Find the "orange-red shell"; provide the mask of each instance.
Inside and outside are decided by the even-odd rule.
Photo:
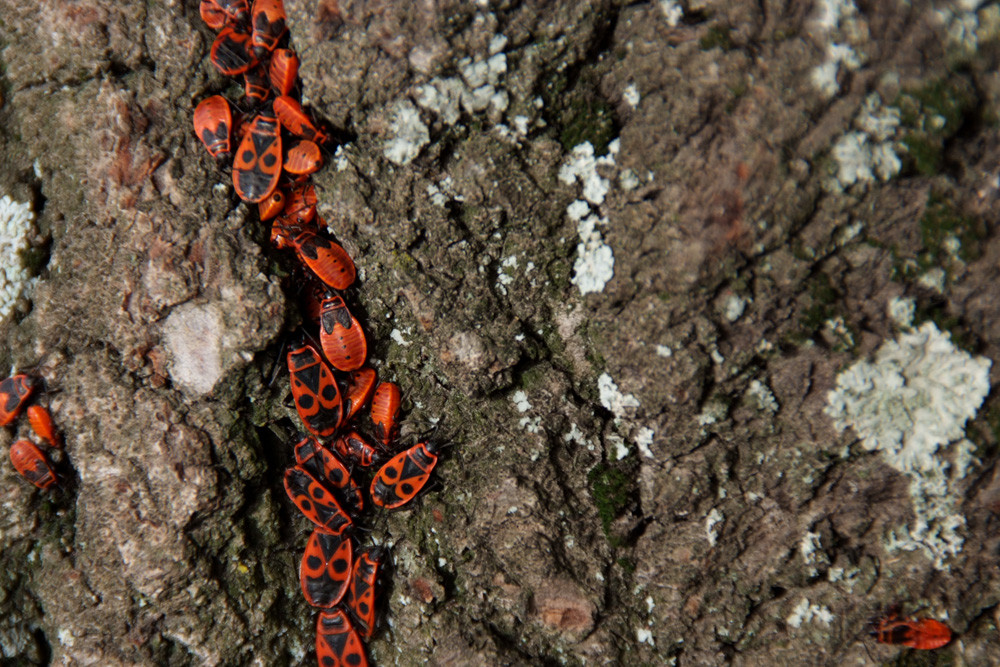
[[[287,151],[283,167],[287,173],[297,176],[309,175],[318,171],[322,164],[322,156],[319,147],[315,142],[307,140],[300,140]]]
[[[36,387],[36,382],[32,377],[25,374],[18,374],[0,381],[0,426],[9,425],[20,413]]]
[[[373,423],[375,436],[384,445],[388,446],[396,439],[398,428],[398,417],[401,404],[401,390],[394,382],[382,382],[376,388],[372,398],[371,417]]]
[[[18,440],[10,447],[10,459],[15,469],[26,479],[40,489],[47,489],[56,482],[56,476],[46,457],[36,445],[28,440]]]
[[[62,444],[53,422],[51,415],[48,409],[39,405],[33,405],[28,407],[26,413],[31,427],[37,435],[46,441],[52,448],[61,448]]]
[[[290,49],[276,49],[272,54],[269,67],[269,78],[272,87],[278,96],[287,95],[295,88],[300,61],[294,51]]]
[[[952,640],[952,632],[948,626],[934,619],[904,619],[891,615],[885,618],[878,619],[873,622],[871,634],[878,641],[884,643],[902,645],[921,650],[930,650],[943,647]]]
[[[247,202],[259,203],[272,194],[278,184],[282,166],[281,139],[278,123],[275,118],[260,114],[253,119],[234,156],[233,173],[234,186],[238,195]]]
[[[365,335],[360,324],[347,307],[344,301],[340,296],[335,295],[322,301],[320,315],[320,327],[319,338],[324,354],[333,367],[342,371],[353,371],[359,369],[364,363],[367,353],[367,344]]]

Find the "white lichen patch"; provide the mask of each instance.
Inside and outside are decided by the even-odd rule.
[[[639,187],[640,183],[638,175],[631,169],[623,169],[619,175],[619,184],[624,191],[632,191]]]
[[[944,292],[947,275],[943,268],[938,267],[933,267],[918,277],[917,282],[919,285],[940,293]]]
[[[61,645],[68,648],[72,648],[75,644],[75,637],[71,631],[65,628],[60,628],[56,634],[58,640]]]
[[[498,277],[498,287],[504,288],[502,292],[506,293],[506,286],[510,285],[515,280],[515,270],[518,265],[518,261],[516,255],[511,255],[501,261]]]
[[[571,282],[577,286],[581,294],[601,292],[614,275],[614,256],[611,247],[605,244],[598,225],[606,226],[608,220],[592,214],[578,222],[577,230],[580,238],[577,248],[577,257],[574,263],[574,273]]]
[[[346,170],[350,164],[347,153],[351,146],[350,144],[344,144],[342,145],[338,145],[334,153],[334,166],[338,172],[342,172]]]
[[[507,44],[507,37],[499,33],[492,38],[487,55],[462,58],[457,62],[458,76],[435,78],[414,89],[413,97],[417,105],[436,116],[444,124],[450,126],[458,122],[463,111],[472,114],[486,113],[497,122],[510,105],[509,93],[501,85],[507,71],[507,57],[503,50]],[[519,116],[525,120],[519,124],[515,118],[515,126],[521,135],[527,134],[528,117]]]
[[[814,21],[818,28],[824,31],[830,31],[836,29],[842,20],[855,14],[857,10],[853,0],[821,0],[815,5],[816,14],[814,17]]]
[[[541,433],[542,428],[541,425],[541,419],[540,415],[535,417],[522,417],[519,421],[519,426],[524,430],[530,433],[537,434]]]
[[[402,332],[397,328],[393,328],[390,333],[390,337],[393,341],[402,346],[408,346],[410,343],[404,337]]]
[[[634,441],[636,444],[641,455],[647,458],[655,458],[650,448],[655,434],[654,430],[648,427],[640,427],[634,437]]]
[[[974,447],[970,441],[964,439],[952,447],[954,460],[950,465],[945,462],[931,470],[910,476],[909,492],[913,503],[915,519],[912,524],[900,527],[890,533],[886,542],[887,550],[921,551],[939,569],[947,569],[947,559],[959,553],[965,540],[961,533],[967,521],[960,512],[959,500],[954,491],[955,486],[965,475]]]
[[[772,413],[778,413],[779,405],[770,388],[765,384],[759,380],[754,379],[750,384],[747,390],[746,395],[747,399],[753,402],[759,410]]]
[[[20,203],[5,195],[0,200],[0,320],[6,319],[12,312],[19,299],[30,294],[35,282],[30,276],[25,261],[25,254],[31,244],[31,237],[34,232],[34,214],[29,203]]]
[[[910,477],[910,491],[916,518],[914,523],[890,540],[890,548],[922,549],[940,569],[946,559],[961,549],[962,538],[957,531],[965,524],[955,505],[954,485],[964,473],[970,457],[962,444],[954,447],[956,462],[950,463],[938,455],[939,449],[963,437],[966,422],[974,416],[988,392],[990,360],[973,356],[956,348],[947,333],[941,333],[932,322],[926,322],[919,329],[901,334],[897,340],[883,344],[872,361],[859,361],[837,376],[837,388],[829,393],[826,412],[838,430],[853,428],[866,449],[881,452],[887,464]]]
[[[737,294],[730,294],[723,305],[723,316],[728,322],[732,323],[738,320],[743,314],[750,300]]]
[[[697,417],[697,421],[700,426],[706,426],[716,423],[727,416],[728,408],[723,402],[713,400],[706,404]]]
[[[879,179],[886,182],[901,170],[901,162],[898,156],[895,139],[900,123],[900,111],[893,107],[884,107],[878,93],[872,93],[867,98],[854,123],[856,130],[849,131],[839,138],[832,148],[832,154],[836,163],[835,183],[830,184],[831,189],[837,190],[848,187],[856,183],[867,183]]]
[[[836,389],[829,393],[826,411],[839,431],[851,426],[859,436],[865,449],[881,451],[892,465],[902,471],[930,470],[936,467],[934,456],[938,447],[962,437],[965,422],[974,416],[989,390],[988,373],[991,361],[959,350],[951,343],[949,334],[940,332],[932,322],[926,322],[917,331],[902,334],[898,340],[886,343],[878,350],[874,362],[859,361],[838,376]]]
[[[724,514],[716,508],[713,508],[706,517],[705,522],[705,534],[710,546],[714,547],[718,541],[719,526],[724,520]]]
[[[632,409],[641,406],[639,401],[633,394],[624,394],[619,391],[616,384],[608,373],[603,373],[598,380],[598,387],[601,404],[613,413],[616,418],[620,418],[626,416]]]
[[[607,443],[614,460],[622,460],[628,456],[630,450],[624,439],[620,436],[616,434],[609,434],[607,438]]]
[[[827,572],[827,581],[838,584],[849,592],[852,592],[854,587],[859,581],[861,573],[860,569],[853,566],[846,568],[834,566],[829,568]]]
[[[861,221],[855,221],[840,230],[837,236],[837,243],[842,246],[847,245],[859,237],[864,227],[864,223]]]
[[[837,179],[842,185],[849,185],[856,182],[873,180],[871,151],[864,133],[852,131],[840,137],[833,147],[832,152],[838,168]]]
[[[824,333],[835,342],[834,347],[838,350],[844,350],[852,348],[855,343],[853,335],[851,331],[841,315],[824,321]]]
[[[988,28],[984,30],[984,26],[992,25],[994,32],[996,28],[997,16],[996,6],[984,0],[953,0],[933,10],[934,15],[943,27],[947,36],[949,43],[967,52],[974,52],[978,47],[981,41],[996,35],[991,35]]]
[[[579,428],[576,423],[572,423],[570,431],[563,435],[563,440],[568,443],[573,442],[585,446],[588,450],[592,451],[596,448],[594,445]]]
[[[408,100],[399,100],[394,105],[391,112],[390,131],[390,138],[383,147],[383,152],[387,159],[400,166],[408,164],[418,155],[422,147],[430,141],[429,131],[427,126],[422,120],[418,109]]]
[[[672,348],[666,345],[658,344],[655,348],[656,354],[661,357],[668,358],[672,356],[673,352]]]
[[[588,142],[577,145],[559,171],[559,179],[568,186],[580,183],[582,199],[575,200],[567,208],[568,217],[577,223],[577,230],[580,240],[577,246],[577,257],[574,264],[574,275],[570,281],[578,287],[582,295],[602,291],[614,274],[614,257],[611,247],[605,244],[600,228],[608,225],[608,219],[599,215],[595,210],[603,203],[610,189],[615,167],[615,157],[619,150],[619,139],[608,144],[608,153],[603,156],[595,156],[594,147]]]
[[[526,412],[531,409],[532,406],[528,399],[526,392],[519,390],[512,395],[512,399],[518,411],[522,413]]]
[[[788,625],[794,628],[799,628],[805,623],[820,622],[827,626],[833,621],[834,616],[827,607],[809,603],[808,599],[802,598],[786,619]]]
[[[602,176],[598,171],[599,167],[613,168],[615,164],[615,156],[618,151],[618,139],[608,145],[608,154],[604,156],[595,156],[594,146],[588,141],[575,146],[565,164],[561,167],[558,175],[560,180],[567,185],[572,185],[578,180],[583,186],[583,197],[593,205],[601,205],[610,187],[609,179]]]
[[[667,23],[671,27],[676,27],[683,17],[683,9],[676,0],[658,0],[659,8]]]
[[[808,567],[809,576],[815,576],[817,573],[817,565],[819,561],[818,554],[821,553],[821,537],[819,533],[807,531],[800,540],[799,545],[799,552],[803,562]]]
[[[626,86],[623,92],[622,98],[630,107],[635,108],[637,107],[641,98],[637,85],[633,83]]]
[[[853,0],[820,0],[816,4],[816,12],[813,18],[814,31],[824,47],[824,59],[811,73],[812,83],[824,97],[832,97],[840,91],[838,76],[841,70],[856,70],[863,64],[866,57],[855,50],[863,44],[867,35],[863,22],[859,19],[857,9]]]
[[[867,135],[872,141],[879,142],[886,141],[894,136],[900,124],[900,111],[894,107],[884,107],[880,96],[875,92],[866,97],[863,107],[855,120],[855,125]]]
[[[897,297],[893,297],[888,301],[887,313],[892,320],[902,329],[908,329],[912,328],[915,315],[915,300],[911,298]]]
[[[223,313],[215,303],[202,304],[186,303],[173,309],[163,326],[166,349],[171,360],[169,372],[173,382],[183,389],[199,395],[209,393],[224,373],[223,340],[225,330]]]

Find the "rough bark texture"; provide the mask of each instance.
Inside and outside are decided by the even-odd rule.
[[[368,647],[375,664],[809,664],[997,664],[1000,590],[1000,477],[997,473],[1000,402],[991,396],[966,431],[978,449],[956,491],[965,545],[941,570],[922,552],[888,549],[886,534],[914,519],[906,478],[835,429],[823,410],[838,371],[896,335],[885,305],[902,294],[971,352],[1000,360],[1000,241],[997,237],[1000,77],[994,11],[981,9],[978,49],[956,48],[926,2],[862,2],[852,39],[867,60],[839,76],[840,94],[825,99],[810,80],[827,47],[808,2],[690,1],[674,26],[665,2],[285,0],[306,99],[350,141],[319,175],[321,213],[360,267],[357,301],[380,375],[401,384],[406,402],[405,439],[438,422],[449,441],[432,488],[411,509],[371,520],[372,538],[394,544],[391,584],[383,594],[385,628]],[[1,325],[0,367],[36,368],[66,443],[60,490],[42,494],[0,463],[0,654],[6,664],[312,664],[315,617],[298,590],[297,565],[308,531],[280,485],[296,426],[283,373],[270,385],[283,334],[297,326],[290,258],[268,248],[266,227],[233,194],[229,173],[212,162],[190,130],[194,103],[230,85],[208,63],[212,34],[199,20],[197,1],[1,0],[0,193],[33,202],[38,218],[35,295]],[[418,107],[429,140],[407,165],[386,159],[398,103],[496,53],[500,34],[507,67],[494,86],[508,101],[450,117]],[[584,190],[558,177],[573,148],[588,140],[600,156],[618,139],[614,163],[597,168],[611,188],[591,209],[607,221],[596,227],[614,255],[614,276],[601,291],[581,296],[574,271],[580,238],[568,208]],[[873,91],[904,110],[898,135],[903,170],[892,178],[837,189],[833,150]],[[894,602],[947,620],[961,637],[941,651],[921,655],[872,642],[865,623]],[[939,266],[947,271],[943,293],[921,284],[913,270]],[[831,614],[829,619],[795,617],[802,600]],[[941,248],[945,234],[960,238],[958,256]]]

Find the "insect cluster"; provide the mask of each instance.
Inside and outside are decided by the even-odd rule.
[[[10,451],[10,459],[15,469],[26,479],[40,489],[48,489],[56,483],[57,479],[53,465],[45,451],[30,439],[19,439],[12,444]],[[10,426],[23,411],[36,390],[38,382],[28,374],[16,374],[0,382],[0,426]],[[49,409],[37,404],[27,406],[26,414],[31,428],[37,436],[46,442],[49,449],[62,449],[62,441],[55,429]]]
[[[389,553],[387,547],[356,548],[353,528],[368,506],[392,511],[407,504],[424,488],[438,460],[437,445],[425,441],[397,452],[401,391],[393,382],[378,383],[376,371],[365,365],[368,341],[360,323],[350,310],[342,293],[356,281],[356,268],[349,254],[326,235],[327,224],[317,213],[316,190],[309,177],[322,166],[322,155],[332,141],[327,127],[310,116],[296,99],[298,58],[289,46],[283,0],[201,0],[202,20],[218,34],[211,49],[211,62],[223,75],[243,77],[245,106],[252,111],[239,114],[225,97],[215,94],[196,105],[193,122],[196,135],[213,157],[223,161],[231,158],[234,190],[245,201],[256,204],[262,221],[272,221],[270,239],[275,248],[294,250],[303,276],[302,309],[306,320],[319,329],[316,337],[302,331],[287,354],[292,396],[306,435],[293,448],[295,464],[286,470],[283,483],[290,499],[314,526],[300,565],[300,585],[307,602],[318,609],[316,649],[320,666],[368,664],[363,642],[376,632],[376,596]],[[355,419],[370,400],[371,426],[366,429]],[[377,467],[369,484],[359,484],[354,474]]]

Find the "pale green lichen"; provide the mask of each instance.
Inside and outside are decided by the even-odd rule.
[[[892,466],[902,471],[931,470],[936,464],[935,454],[938,448],[962,437],[966,421],[974,416],[989,390],[988,372],[991,364],[990,360],[960,351],[952,344],[949,334],[940,332],[932,322],[926,322],[917,331],[902,334],[898,340],[885,343],[878,351],[874,362],[859,361],[838,376],[837,389],[829,393],[826,411],[839,431],[851,426],[861,438],[865,449],[881,451]]]
[[[30,239],[34,229],[34,214],[29,203],[19,203],[5,195],[0,200],[0,273],[0,320],[6,319],[10,315],[19,299],[30,292],[35,280],[31,278],[25,255],[31,244]]]
[[[845,188],[857,183],[867,183],[879,179],[886,182],[900,171],[902,164],[896,152],[895,138],[900,122],[900,111],[893,107],[884,107],[878,93],[872,93],[867,98],[854,123],[857,130],[848,132],[839,138],[832,148],[832,154],[837,165],[836,181],[829,185],[834,190]]]
[[[908,476],[916,521],[891,535],[889,549],[923,550],[939,569],[945,567],[945,560],[960,551],[963,540],[958,531],[966,524],[954,500],[954,486],[963,475],[970,460],[970,447],[961,442],[953,447],[955,460],[950,463],[939,455],[939,450],[963,438],[966,421],[974,416],[988,392],[990,360],[973,356],[955,347],[948,333],[941,333],[933,322],[926,322],[918,329],[901,334],[898,340],[885,343],[877,352],[874,361],[858,361],[838,376],[836,389],[829,393],[825,413],[832,418],[837,429],[853,428],[865,449],[879,451],[889,465]]]

